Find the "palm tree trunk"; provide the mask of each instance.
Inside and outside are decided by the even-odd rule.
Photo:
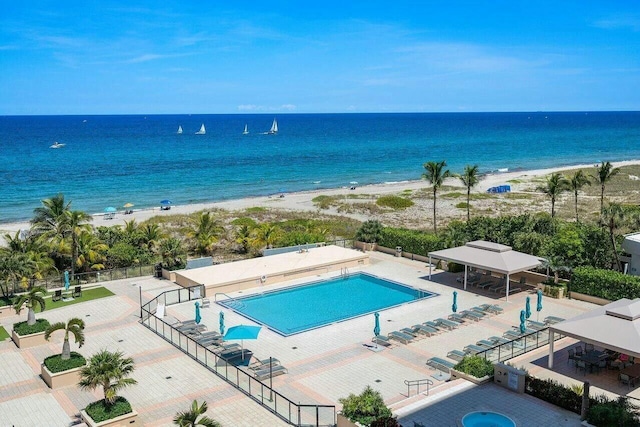
[[[612,226],[609,227],[610,231],[610,237],[613,250],[615,259],[615,262],[619,272],[623,271],[622,270],[621,262],[620,261],[617,250],[617,244],[616,246],[614,231]]]
[[[28,317],[27,324],[29,325],[33,325],[36,323],[35,312],[34,313],[33,307],[29,307],[28,310]]]
[[[578,213],[578,193],[576,190],[574,194],[575,196],[575,208],[576,222],[579,222]]]
[[[603,205],[604,201],[604,197],[605,185],[603,184],[602,183],[601,187],[600,210],[602,216]]]
[[[68,339],[65,339],[63,345],[63,347],[61,357],[62,360],[69,360],[70,358],[70,344]]]
[[[437,233],[436,214],[436,189],[434,186],[433,193],[433,219],[434,233]]]
[[[75,276],[75,268],[77,256],[76,251],[77,253],[77,241],[75,232],[73,233],[72,234],[72,249],[71,270],[71,280],[73,280]]]
[[[470,187],[467,187],[467,222],[471,221],[470,220]]]
[[[554,218],[555,214],[555,197],[552,197],[551,200],[551,217]]]

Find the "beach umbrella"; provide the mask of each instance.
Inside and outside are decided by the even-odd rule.
[[[66,291],[68,291],[70,286],[69,275],[69,273],[66,269],[64,272],[64,286]]]
[[[109,207],[105,208],[104,212],[109,213],[113,213],[117,212],[117,209],[114,207]]]
[[[536,308],[537,312],[537,318],[539,318],[539,313],[542,309],[543,308],[542,303],[542,292],[543,291],[539,290],[537,292],[537,304]]]
[[[195,304],[195,320],[196,324],[199,324],[201,322],[200,305],[198,301],[196,301]]]
[[[453,293],[453,298],[452,311],[455,313],[457,310],[457,293],[455,290]]]
[[[521,333],[524,334],[526,330],[525,322],[526,318],[526,314],[524,310],[521,310],[520,315],[520,323],[519,328]]]
[[[237,325],[229,328],[224,336],[224,340],[241,340],[242,356],[243,361],[244,359],[244,352],[243,341],[246,339],[257,339],[259,333],[262,327],[257,326],[241,325]]]
[[[373,332],[376,338],[376,349],[378,344],[377,339],[377,338],[380,333],[379,313],[375,311],[374,316],[374,327]]]
[[[531,316],[530,297],[528,296],[526,297],[525,310],[525,314],[527,319]]]
[[[170,200],[166,199],[165,199],[160,202],[161,205],[170,205],[173,203]]]
[[[122,206],[125,208],[129,208],[135,206],[133,203],[127,203]]]
[[[219,330],[221,335],[224,335],[225,329],[224,311],[220,311],[219,318]]]

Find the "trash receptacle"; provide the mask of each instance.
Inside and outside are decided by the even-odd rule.
[[[162,278],[162,263],[161,265],[160,263],[155,265],[155,277],[158,278]]]
[[[398,246],[396,246],[396,257],[401,257],[402,255],[402,247]]]

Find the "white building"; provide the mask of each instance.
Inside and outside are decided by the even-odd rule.
[[[631,275],[640,276],[640,232],[637,232],[626,235],[622,244],[623,249],[630,257],[621,257],[621,261],[627,261],[628,265],[626,273]]]

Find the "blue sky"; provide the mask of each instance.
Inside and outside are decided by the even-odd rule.
[[[0,114],[296,113],[333,112],[457,112],[500,111],[640,110],[640,8],[636,0],[620,1],[401,1],[268,1],[40,1],[5,3],[0,21]]]

